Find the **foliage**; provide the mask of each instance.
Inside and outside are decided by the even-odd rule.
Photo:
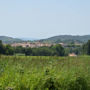
[[[25,52],[25,48],[24,48],[21,46],[16,46],[18,47],[14,47],[14,52],[17,53],[24,53]]]
[[[86,80],[82,77],[77,77],[75,81],[71,81],[68,86],[68,90],[87,90],[87,84]]]
[[[26,48],[25,51],[25,55],[27,56],[31,56],[32,54],[32,49],[30,48]]]
[[[11,45],[6,45],[5,48],[5,55],[13,55],[14,54],[14,50],[13,47],[9,46]]]
[[[79,36],[67,35],[58,35],[60,36],[56,36],[45,39],[39,40],[40,42],[49,43],[63,43],[67,44],[74,43],[82,43],[82,44],[87,42],[90,38],[90,35]]]
[[[78,55],[85,54],[90,55],[90,39],[87,43],[82,46],[81,45],[69,44],[65,46],[62,46],[59,44],[54,45],[50,47],[44,47],[46,46],[36,48],[32,48],[28,47],[25,48],[21,46],[13,47],[11,47],[11,46],[7,44],[7,45],[2,44],[2,41],[0,41],[0,54],[8,55],[12,55],[17,54],[29,56],[68,56],[69,53],[74,53]]]
[[[78,45],[70,44],[66,46],[65,49],[65,55],[68,55],[70,53],[74,53],[78,55],[81,55],[82,53],[82,46]]]
[[[59,44],[56,45],[51,48],[55,49],[53,50],[56,51],[56,55],[59,56],[64,56],[65,54],[64,48]]]
[[[0,36],[0,40],[2,40],[2,42],[7,44],[16,43],[22,42],[22,40],[20,39],[10,37],[6,36]]]
[[[83,48],[83,53],[89,55],[90,55],[90,40],[85,44],[84,44],[82,48]]]
[[[59,57],[55,56],[51,57],[45,56],[10,56],[0,56],[0,89],[3,90],[90,90],[90,58],[89,56],[71,57]]]
[[[0,54],[4,54],[5,52],[5,47],[3,45],[1,39],[0,42]]]
[[[15,54],[14,53],[14,48],[9,45],[4,45],[3,46],[2,41],[0,41],[0,54],[11,55]]]
[[[60,45],[58,44],[54,46],[50,47],[43,47],[33,48],[27,47],[25,48],[20,46],[16,47],[11,47],[10,45],[6,45],[6,46],[2,44],[2,43],[1,41],[0,48],[0,54],[11,55],[13,55],[18,53],[25,54],[27,56],[64,56],[65,55],[64,48]]]

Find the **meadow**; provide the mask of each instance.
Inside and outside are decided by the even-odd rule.
[[[0,56],[0,90],[90,90],[90,56],[83,56],[71,57],[67,57],[47,56]]]

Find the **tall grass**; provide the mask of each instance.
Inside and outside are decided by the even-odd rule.
[[[90,90],[90,57],[88,56],[70,57],[52,57],[46,56],[48,57],[42,56],[43,57],[39,56],[0,56],[0,90]]]

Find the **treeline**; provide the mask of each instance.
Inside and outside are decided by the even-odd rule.
[[[85,54],[90,55],[90,40],[85,44],[84,44],[82,48],[83,52],[83,54]]]
[[[65,55],[65,51],[63,47],[62,46],[57,44],[57,45],[49,47],[45,47],[33,48],[27,47],[29,48],[24,48],[20,46],[19,47],[15,47],[14,49],[15,53],[22,53],[26,55],[27,56],[64,56]]]
[[[23,54],[27,56],[66,56],[70,53],[74,53],[78,55],[84,55],[82,54],[90,55],[90,39],[87,43],[81,46],[77,46],[72,44],[73,45],[68,45],[67,47],[63,47],[59,44],[55,45],[56,46],[46,47],[33,48],[27,47],[29,48],[25,48],[20,46],[16,47],[12,47],[9,45],[3,45],[1,40],[0,42],[0,54],[9,55],[19,54]]]
[[[1,39],[0,41],[0,54],[9,55],[14,55],[14,48],[9,45],[3,45]]]
[[[25,48],[20,46],[16,47],[12,47],[9,45],[4,45],[3,46],[2,41],[0,41],[0,54],[9,55],[13,55],[18,53],[23,54],[25,54],[27,56],[64,56],[65,55],[65,51],[63,47],[62,46],[58,44],[54,46],[49,47],[45,47],[33,48],[29,48],[31,47]]]

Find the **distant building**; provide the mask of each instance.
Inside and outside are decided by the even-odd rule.
[[[48,47],[52,46],[52,44],[44,43],[37,42],[33,43],[27,42],[23,42],[25,43],[14,43],[10,45],[14,47],[20,46],[25,47],[29,47],[33,48],[46,46]]]
[[[69,56],[71,57],[75,57],[78,56],[74,53],[70,53]]]
[[[58,43],[63,46],[64,46],[64,43]]]

